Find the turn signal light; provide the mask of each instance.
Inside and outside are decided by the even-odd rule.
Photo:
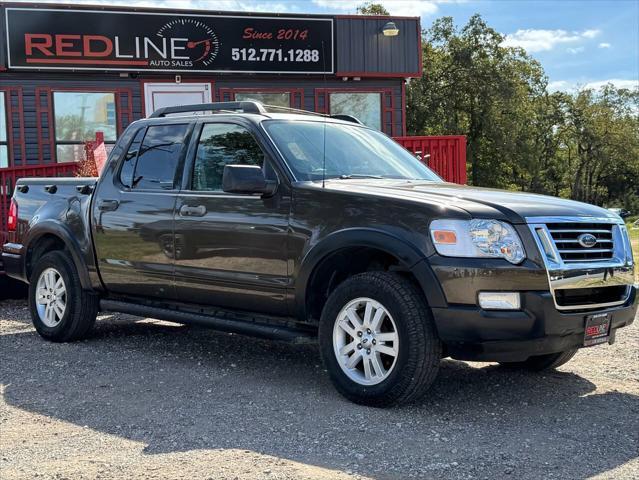
[[[457,239],[455,231],[445,230],[436,230],[432,232],[433,234],[434,241],[439,244],[457,244]]]
[[[18,207],[16,202],[12,198],[10,205],[7,222],[8,231],[15,232],[17,227],[18,213]]]

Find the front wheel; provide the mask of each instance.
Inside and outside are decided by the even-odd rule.
[[[382,272],[369,272],[353,276],[338,286],[330,296],[323,310],[320,322],[319,338],[322,357],[333,384],[342,395],[356,403],[379,407],[384,407],[416,400],[423,396],[436,377],[439,369],[442,347],[436,332],[430,311],[420,290],[409,280],[398,274]]]
[[[531,371],[541,371],[555,369],[571,360],[577,352],[578,349],[571,349],[565,351],[556,353],[536,356],[533,356],[522,362],[500,362],[501,365],[510,368],[519,368]]]

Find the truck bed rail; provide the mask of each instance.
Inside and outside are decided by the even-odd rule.
[[[18,179],[26,177],[71,177],[76,175],[79,164],[75,162],[63,163],[44,165],[11,167],[0,169],[0,245],[4,244],[7,239],[7,225],[6,225],[11,196]],[[3,268],[0,264],[0,272]]]

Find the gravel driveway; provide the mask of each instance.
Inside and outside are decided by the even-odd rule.
[[[92,339],[74,344],[55,344],[42,341],[29,323],[27,309],[21,301],[0,302],[0,478],[70,478],[299,479],[365,478],[384,479],[429,478],[509,478],[524,479],[557,478],[639,479],[639,321],[619,332],[616,345],[583,350],[569,363],[554,373],[528,374],[502,369],[493,364],[446,361],[429,397],[417,405],[386,410],[361,407],[345,401],[331,387],[314,346],[295,346],[120,315],[101,317]]]

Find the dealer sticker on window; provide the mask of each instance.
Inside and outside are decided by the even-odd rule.
[[[607,343],[609,339],[609,335],[611,319],[611,313],[601,313],[592,315],[586,316],[585,323],[584,346],[590,346]]]

